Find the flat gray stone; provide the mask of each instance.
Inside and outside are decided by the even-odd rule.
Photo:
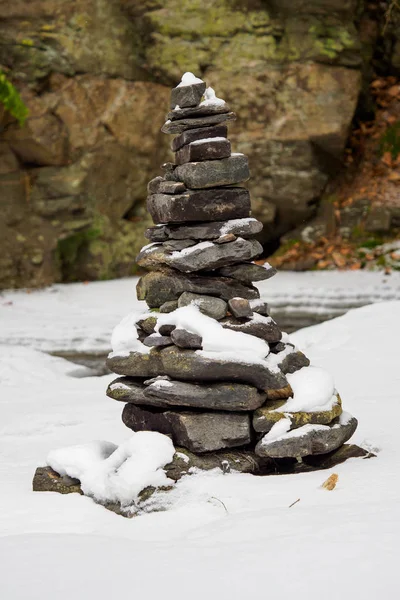
[[[211,160],[217,160],[226,158],[231,155],[231,145],[228,139],[215,138],[215,140],[207,140],[195,142],[182,147],[181,149],[176,152],[175,159],[176,164],[179,165],[192,162]]]
[[[277,439],[268,439],[269,433],[261,439],[258,443],[255,450],[257,455],[276,459],[281,458],[300,458],[306,456],[323,454],[331,452],[343,445],[355,432],[358,423],[356,419],[347,413],[342,413],[333,425],[306,425],[284,435]]]
[[[235,331],[239,331],[259,338],[269,343],[274,343],[280,341],[282,333],[275,321],[270,317],[263,317],[259,316],[262,320],[251,318],[244,320],[237,320],[233,318],[228,318],[221,321],[221,325],[225,328]]]
[[[180,348],[197,350],[202,348],[202,338],[198,335],[185,330],[176,328],[171,333],[171,338],[174,344]]]
[[[186,191],[186,186],[181,182],[172,180],[168,180],[161,176],[157,176],[148,183],[147,188],[148,194],[162,193],[167,194],[175,194],[182,193]]]
[[[227,266],[226,266],[218,270],[218,274],[220,275],[234,278],[245,283],[250,283],[269,279],[277,273],[276,269],[267,263],[264,265],[260,265],[252,263],[243,263]]]
[[[181,86],[176,87],[171,90],[170,103],[170,107],[174,109],[177,105],[183,108],[190,107],[194,107],[199,104],[204,93],[206,88],[205,82],[200,82],[189,85]]]
[[[167,115],[167,119],[174,121],[191,118],[206,117],[213,115],[222,114],[230,112],[230,108],[226,102],[222,104],[202,103],[194,107],[190,107],[175,109],[171,110]]]
[[[228,129],[226,125],[216,125],[218,126],[205,127],[194,129],[187,130],[182,133],[178,136],[173,139],[171,143],[171,148],[174,153],[183,146],[184,146],[198,140],[218,137],[227,138]]]
[[[266,399],[266,394],[258,391],[255,387],[243,384],[229,382],[209,384],[205,383],[201,384],[171,380],[167,381],[156,381],[144,390],[145,402],[141,396],[141,402],[136,403],[150,404],[157,408],[166,406],[228,411],[252,411],[262,406]]]
[[[270,398],[279,397],[289,397],[291,391],[285,376],[280,370],[271,369],[264,364],[257,363],[253,364],[244,363],[231,359],[230,360],[216,357],[210,358],[197,351],[179,349],[175,346],[171,346],[161,349],[153,349],[147,354],[132,352],[125,356],[112,354],[107,358],[107,365],[110,370],[120,375],[149,378],[161,375],[167,375],[174,379],[186,381],[205,382],[229,381],[249,384],[260,390],[266,391]]]
[[[151,316],[144,319],[141,319],[137,321],[136,325],[141,329],[148,335],[150,335],[155,332],[155,327],[157,323],[157,317],[155,316]]]
[[[227,243],[233,241],[234,241],[238,238],[234,234],[230,233],[223,235],[216,239],[215,242],[217,244],[222,244]]]
[[[144,394],[145,387],[142,379],[134,379],[130,377],[119,377],[108,385],[106,392],[107,396],[115,400],[125,402],[130,402],[139,404],[146,403],[146,398]]]
[[[172,239],[181,240],[189,239],[198,240],[216,240],[227,234],[231,233],[236,236],[246,239],[255,235],[262,230],[262,223],[251,217],[229,220],[228,221],[204,223],[189,225],[161,225],[147,229],[145,233],[146,238],[153,242],[161,242]]]
[[[233,316],[237,318],[251,317],[254,314],[247,299],[236,297],[228,301],[229,309]]]
[[[126,404],[123,411],[122,419],[125,425],[135,431],[149,430],[159,432],[171,436],[174,444],[182,446],[193,452],[201,453],[215,451],[220,449],[243,446],[250,442],[251,436],[249,415],[241,413],[225,412],[198,413],[173,411],[157,412],[141,408],[132,404]]]
[[[205,270],[212,270],[222,266],[231,264],[239,261],[253,258],[259,255],[263,250],[261,244],[255,240],[246,240],[238,237],[235,241],[224,244],[216,244],[210,241],[205,242],[201,242],[183,250],[171,252],[165,249],[164,245],[155,245],[149,248],[145,247],[140,253],[136,259],[137,264],[141,267],[151,269],[158,268],[160,264],[164,264],[186,273]]]
[[[164,242],[163,243],[163,248],[170,251],[179,251],[186,248],[190,247],[196,244],[196,240],[192,240],[188,239],[190,240],[168,240]]]
[[[227,186],[247,181],[250,177],[247,157],[242,154],[234,154],[227,158],[215,161],[215,160],[199,162],[194,162],[178,165],[174,172],[177,180],[182,181],[189,189],[201,189],[222,186]]]
[[[147,185],[147,190],[148,194],[158,193],[159,191],[159,187],[161,182],[165,181],[163,177],[162,176],[158,176],[152,179],[151,179]]]
[[[177,121],[168,120],[161,129],[162,132],[168,134],[179,134],[187,130],[212,126],[228,121],[232,121],[236,119],[236,114],[232,112],[221,114],[216,114],[202,117],[181,119]]]
[[[172,312],[178,308],[178,301],[176,300],[172,300],[166,302],[160,306],[160,313],[168,313]]]
[[[250,299],[259,298],[259,291],[254,287],[242,284],[236,280],[228,278],[197,275],[184,274],[172,269],[164,268],[158,271],[153,271],[148,273],[140,278],[137,285],[137,296],[138,300],[144,300],[150,308],[158,308],[162,305],[170,301],[178,300],[181,294],[186,291],[198,294],[203,294],[215,296],[228,300],[233,297],[238,296]]]
[[[173,344],[171,337],[163,335],[160,335],[155,333],[148,336],[143,340],[143,344],[148,347],[160,347],[169,346]]]
[[[228,307],[227,303],[223,299],[203,294],[196,294],[189,292],[184,292],[180,297],[178,301],[178,306],[180,307],[187,306],[194,303],[202,313],[214,319],[218,320],[222,319],[226,316]]]
[[[219,188],[193,191],[189,190],[183,194],[172,195],[164,194],[154,194],[147,197],[147,208],[152,218],[155,223],[181,223],[197,221],[210,221],[230,219],[239,219],[249,217],[251,208],[249,191],[244,188]],[[214,161],[208,161],[202,164],[209,164]]]
[[[279,367],[283,373],[287,374],[291,374],[297,371],[303,367],[310,365],[310,360],[301,352],[295,349],[284,357],[279,363]],[[279,353],[277,356],[279,357]]]

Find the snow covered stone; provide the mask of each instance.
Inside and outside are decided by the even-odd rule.
[[[242,154],[233,154],[228,158],[217,160],[187,163],[177,166],[174,173],[178,181],[182,181],[189,189],[199,189],[210,188],[220,186],[228,186],[247,181],[250,176],[247,157]]]
[[[152,218],[155,223],[181,223],[197,221],[209,221],[231,219],[239,219],[249,217],[251,208],[249,192],[244,188],[224,188],[193,190],[189,190],[183,194],[172,195],[164,194],[154,194],[147,197],[147,208]],[[215,161],[208,161],[204,163],[188,163],[191,164],[211,164]]]
[[[219,239],[220,237],[230,233],[246,239],[255,235],[262,230],[262,223],[251,217],[234,219],[226,221],[219,221],[208,223],[202,223],[190,225],[159,225],[146,230],[145,235],[151,242],[162,242],[173,239],[181,240],[185,239],[200,240],[212,240]],[[246,265],[250,264],[252,267],[252,263],[245,263]]]
[[[239,413],[219,412],[215,411],[210,413],[204,412],[200,413],[182,412],[173,411],[157,412],[141,408],[132,404],[128,404],[124,407],[122,419],[125,425],[135,431],[141,431],[145,430],[156,431],[171,436],[174,444],[182,446],[194,452],[203,453],[228,448],[242,446],[248,444],[251,438],[250,427],[250,420],[247,414]]]
[[[239,331],[256,337],[264,340],[269,343],[274,343],[280,341],[282,334],[281,330],[272,318],[253,313],[253,315],[245,320],[238,320],[231,318],[224,319],[221,323],[224,328],[234,331]]]
[[[226,316],[228,307],[226,302],[220,298],[202,294],[196,294],[189,292],[184,292],[180,297],[178,301],[178,307],[183,307],[192,304],[196,305],[199,308],[200,312],[214,319],[219,320],[223,319]]]
[[[339,395],[335,394],[335,399],[325,410],[301,411],[292,412],[287,410],[288,401],[277,401],[276,403],[270,402],[255,411],[253,415],[253,427],[257,432],[266,433],[270,431],[275,424],[282,419],[288,418],[291,421],[290,430],[298,428],[308,424],[313,424],[326,425],[330,423],[342,413],[341,400]]]
[[[207,127],[202,127],[195,129],[186,130],[178,136],[173,139],[171,143],[171,148],[174,152],[178,151],[181,147],[196,141],[205,139],[216,138],[216,137],[223,138],[227,138],[228,129],[226,125],[219,125],[215,126]]]
[[[175,160],[177,165],[191,162],[222,159],[231,156],[231,145],[228,139],[220,138],[216,138],[214,139],[207,139],[192,143],[182,147],[181,149],[176,152]]]
[[[158,268],[162,263],[186,273],[205,270],[211,270],[243,260],[254,258],[262,252],[262,246],[257,240],[245,240],[239,237],[235,241],[224,244],[216,244],[210,241],[201,242],[181,250],[177,250],[171,253],[162,245],[155,245],[150,248],[146,247],[141,251],[136,260],[137,264],[148,269]]]
[[[234,351],[230,353],[184,350],[171,346],[160,350],[152,350],[146,354],[139,352],[132,352],[119,355],[112,353],[107,360],[107,365],[111,371],[121,375],[149,378],[162,374],[172,378],[186,381],[223,382],[229,381],[249,384],[260,390],[268,392],[269,397],[289,397],[291,392],[289,384],[283,373],[278,369],[268,365],[268,362],[255,359],[252,362],[250,352],[246,362],[243,354]]]
[[[262,265],[251,263],[243,263],[224,267],[218,270],[218,274],[223,276],[232,277],[245,283],[249,283],[257,281],[267,280],[274,276],[277,272],[275,268],[266,263]]]
[[[274,458],[299,458],[310,455],[324,454],[337,449],[351,437],[357,428],[357,419],[348,413],[343,412],[331,425],[316,425],[308,424],[290,431],[291,423],[290,418],[279,420],[271,429],[258,443],[255,452],[260,456]]]
[[[214,114],[206,116],[194,118],[186,118],[172,121],[168,119],[161,129],[162,132],[168,134],[179,134],[187,130],[197,128],[214,126],[227,121],[232,121],[236,119],[236,116],[234,112],[227,112],[222,114]]]
[[[206,89],[206,83],[200,79],[195,77],[192,73],[185,73],[180,84],[171,90],[170,106],[173,108],[177,105],[182,108],[197,106],[199,103]]]
[[[124,402],[131,402],[139,404],[145,402],[145,398],[144,393],[145,387],[142,379],[135,380],[132,378],[124,377],[120,377],[109,384],[106,392],[107,396],[113,399]]]
[[[178,300],[181,294],[186,291],[198,294],[204,294],[218,296],[224,300],[228,300],[233,297],[238,296],[250,299],[254,299],[259,298],[259,291],[254,287],[242,284],[236,280],[228,278],[189,274],[184,274],[172,269],[164,268],[164,269],[150,272],[140,278],[137,287],[137,296],[139,300],[145,300],[150,308],[158,308],[165,303],[171,301]]]
[[[195,107],[177,108],[173,109],[168,113],[167,118],[172,121],[178,121],[182,119],[197,118],[220,114],[228,113],[230,110],[228,104],[223,101],[221,103],[211,104],[202,102]]]

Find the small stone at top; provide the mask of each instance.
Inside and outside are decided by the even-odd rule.
[[[203,95],[206,89],[206,84],[200,79],[194,76],[193,73],[187,72],[182,77],[182,79],[178,86],[172,89],[171,94],[170,106],[174,109],[177,105],[181,108],[185,108],[197,106],[200,102]]]

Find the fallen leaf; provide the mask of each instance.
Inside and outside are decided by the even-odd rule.
[[[321,487],[328,490],[328,491],[332,491],[336,486],[338,481],[338,475],[335,473],[333,473],[333,474],[329,476],[327,480],[323,483]]]

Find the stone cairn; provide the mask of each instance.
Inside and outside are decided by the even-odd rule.
[[[267,263],[262,265],[252,262],[263,250],[256,237],[263,225],[251,216],[249,191],[239,185],[250,178],[246,155],[233,153],[227,135],[227,122],[235,119],[235,113],[201,80],[187,72],[171,94],[171,110],[161,131],[174,135],[171,145],[176,162],[163,164],[164,175],[156,177],[148,185],[147,206],[155,225],[145,233],[151,243],[143,248],[137,259],[138,265],[149,270],[138,282],[137,295],[151,310],[128,324],[133,333],[134,347],[116,348],[108,359],[109,369],[121,376],[109,385],[107,395],[125,403],[122,416],[123,422],[134,431],[153,430],[171,436],[177,450],[174,462],[166,471],[176,479],[191,466],[260,473],[279,472],[282,465],[297,464],[336,451],[351,437],[357,426],[356,418],[342,411],[339,394],[332,387],[330,403],[315,401],[312,410],[290,410],[296,373],[309,365],[309,359],[294,347],[269,314],[268,305],[259,299],[259,293],[253,282],[270,279],[277,271]],[[209,351],[210,336],[223,339],[227,331],[246,334],[232,339],[264,344],[266,356],[243,360],[241,352]],[[195,327],[182,326],[182,307],[195,306],[200,324],[196,329],[196,312],[184,313]],[[205,329],[204,338],[201,334],[202,322]]]

